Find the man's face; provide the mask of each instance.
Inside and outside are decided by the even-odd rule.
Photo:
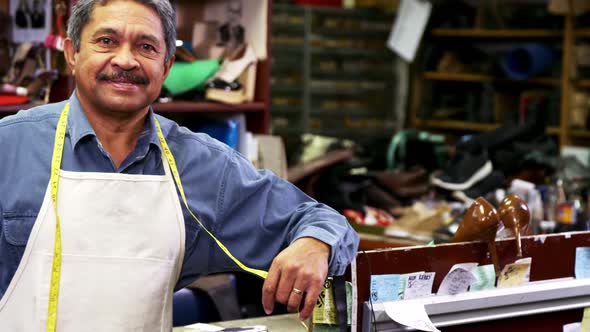
[[[163,82],[168,74],[173,59],[165,62],[166,47],[162,25],[158,14],[150,8],[132,1],[115,0],[103,5],[97,5],[92,12],[91,19],[83,29],[81,35],[80,51],[76,52],[73,43],[67,41],[65,47],[66,58],[74,72],[78,96],[83,106],[95,112],[119,113],[121,115],[145,110],[158,96]]]

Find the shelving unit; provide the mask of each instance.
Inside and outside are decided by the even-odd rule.
[[[579,43],[590,44],[590,28],[577,23],[576,17],[572,15],[568,15],[566,18],[569,35],[567,40],[569,45],[567,55],[569,58],[568,79],[564,81],[568,97],[568,107],[572,104],[571,95],[576,89],[590,94],[590,78],[586,75],[580,75],[577,77],[572,73],[575,71],[574,50],[574,46]],[[568,133],[567,142],[571,144],[590,145],[590,129],[588,126],[589,122],[587,119],[585,128],[569,128]],[[573,117],[572,112],[574,112],[574,105],[568,111],[566,115],[569,123],[570,117]]]
[[[472,132],[490,131],[499,127],[502,123],[518,117],[518,111],[522,97],[521,92],[534,93],[543,90],[552,106],[550,111],[557,111],[549,121],[548,134],[554,137],[561,146],[569,144],[576,140],[590,138],[590,131],[587,135],[585,130],[570,128],[570,94],[573,87],[590,88],[590,78],[574,80],[570,78],[572,67],[572,45],[574,38],[590,37],[590,28],[573,29],[574,18],[570,15],[561,17],[561,25],[552,29],[545,28],[542,20],[538,20],[538,27],[514,28],[484,28],[487,24],[479,25],[474,20],[474,27],[451,28],[445,27],[433,27],[426,31],[421,50],[413,68],[412,93],[410,112],[410,126],[450,134],[459,135]],[[489,61],[511,45],[535,43],[551,45],[555,55],[555,67],[551,73],[520,80],[510,79],[502,73],[499,61]],[[432,68],[433,64],[427,62],[429,46],[444,48],[452,44],[469,45],[482,51],[487,57],[483,62],[488,61],[487,66],[483,65],[478,68],[485,68],[482,72],[470,71],[474,64],[467,64],[463,70],[445,72]],[[462,105],[463,109],[454,109],[448,105],[453,101],[453,93],[464,98]],[[480,114],[472,115],[473,111],[487,110],[486,116]],[[475,105],[468,107],[467,95]],[[442,89],[446,89],[446,95],[437,95]]]
[[[590,80],[586,79],[582,79],[580,80],[575,80],[574,79],[573,84],[579,87],[586,88],[590,88]]]
[[[182,115],[182,122],[196,120],[205,114],[218,113],[232,114],[239,113],[243,113],[246,118],[247,129],[255,133],[269,133],[270,87],[269,77],[270,73],[270,59],[272,55],[269,38],[266,38],[267,42],[267,60],[257,62],[255,95],[254,102],[237,105],[229,105],[211,102],[201,102],[175,101],[163,104],[157,103],[153,105],[155,112],[171,116]],[[176,0],[175,3],[177,14],[177,29],[178,39],[185,40],[192,40],[193,23],[197,21],[205,21],[204,16],[204,7],[212,5],[218,6],[230,0],[206,0],[202,1],[180,0]],[[267,32],[270,32],[270,25],[272,9],[272,0],[268,0]]]
[[[482,83],[487,82],[510,83],[523,83],[544,85],[557,86],[562,82],[557,78],[548,78],[542,77],[534,78],[518,81],[507,78],[496,77],[489,75],[462,73],[445,73],[428,71],[423,73],[423,80],[446,81],[480,82]],[[590,84],[590,80],[586,83]]]
[[[267,60],[257,62],[257,68],[256,85],[254,102],[237,105],[229,105],[211,102],[174,101],[167,103],[157,103],[153,104],[154,111],[174,118],[181,117],[183,124],[196,120],[205,114],[222,113],[228,114],[243,113],[246,118],[247,129],[255,133],[269,133],[270,87],[269,77],[270,73],[270,59],[272,55],[269,38],[267,38]],[[229,0],[208,0],[195,2],[190,0],[177,0],[173,2],[177,9],[177,30],[178,38],[182,40],[192,40],[192,29],[194,21],[203,20],[204,6],[217,5]],[[26,105],[0,106],[0,117],[4,114],[9,114],[34,106],[34,104],[24,104]],[[267,31],[270,31],[270,24],[272,9],[272,0],[268,0],[268,8]],[[0,9],[8,10],[8,0],[0,0]],[[70,91],[74,87],[67,87]]]
[[[272,101],[271,105],[273,133],[288,136],[310,133],[341,137],[389,137],[403,124],[394,113],[394,101],[397,90],[397,78],[395,68],[396,56],[384,46],[395,15],[364,9],[347,9],[284,5],[275,5],[273,9],[273,30]]]
[[[430,30],[430,35],[433,37],[437,37],[480,38],[559,38],[563,36],[563,32],[561,31],[546,30],[540,29],[498,29],[494,30],[490,29],[481,29],[477,28],[471,29],[458,29],[437,28]]]

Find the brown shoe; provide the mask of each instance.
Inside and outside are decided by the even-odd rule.
[[[495,245],[495,238],[500,223],[500,219],[496,210],[491,203],[482,197],[478,197],[467,210],[464,215],[463,219],[453,238],[452,242],[477,241],[483,241],[487,242],[495,269],[496,275],[499,275],[500,270],[498,257]]]
[[[530,222],[531,215],[527,204],[522,198],[512,192],[504,198],[499,204],[498,209],[500,219],[505,227],[511,230],[515,236],[515,238],[517,245],[517,257],[522,257],[521,234],[528,229],[528,226]]]
[[[496,233],[500,222],[499,216],[494,206],[482,197],[478,197],[465,213],[462,221],[453,238],[453,242],[473,241],[480,240],[486,241],[495,238]]]
[[[376,207],[387,211],[394,215],[395,215],[396,209],[397,208],[401,207],[401,203],[392,195],[378,186],[374,184],[370,184],[365,190],[366,197],[368,205]]]
[[[407,171],[382,171],[374,173],[375,178],[378,183],[394,195],[404,198],[420,196],[428,192],[429,188],[428,175],[426,170],[422,168],[414,168]]]

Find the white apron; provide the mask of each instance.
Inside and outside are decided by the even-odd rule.
[[[165,176],[104,173],[61,172],[57,200],[61,223],[62,253],[62,266],[59,292],[57,332],[101,331],[170,331],[172,327],[172,300],[173,290],[179,275],[184,255],[185,239],[184,219],[168,162],[163,158]],[[48,188],[19,266],[0,304],[0,331],[23,332],[46,330],[55,228],[55,213]]]

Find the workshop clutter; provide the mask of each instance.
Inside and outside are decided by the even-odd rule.
[[[535,234],[571,230],[584,230],[588,228],[590,217],[586,203],[590,187],[590,168],[573,157],[559,157],[556,143],[545,132],[544,111],[540,111],[528,113],[522,125],[505,125],[491,131],[462,137],[457,143],[451,144],[428,132],[415,130],[401,131],[392,138],[390,146],[370,145],[324,137],[307,135],[301,156],[288,171],[288,178],[309,195],[341,212],[358,232],[408,240],[413,243],[448,242],[452,240],[468,207],[478,200],[485,199],[498,208],[503,199],[516,193],[530,209],[529,232]],[[510,236],[508,227],[499,227],[494,233],[494,239]]]
[[[183,41],[181,46],[177,47],[176,56],[177,61],[173,65],[162,91],[160,102],[167,102],[173,100],[180,100],[201,101],[205,100],[231,104],[240,104],[254,101],[258,56],[252,45],[246,38],[246,27],[241,24],[242,2],[227,2],[225,22],[211,21],[198,21],[193,24],[192,41]]]
[[[0,87],[0,105],[9,105],[22,104],[28,102],[48,102],[53,82],[58,78],[58,70],[48,70],[44,58],[45,50],[41,44],[24,42],[17,47],[9,67],[2,79]]]

